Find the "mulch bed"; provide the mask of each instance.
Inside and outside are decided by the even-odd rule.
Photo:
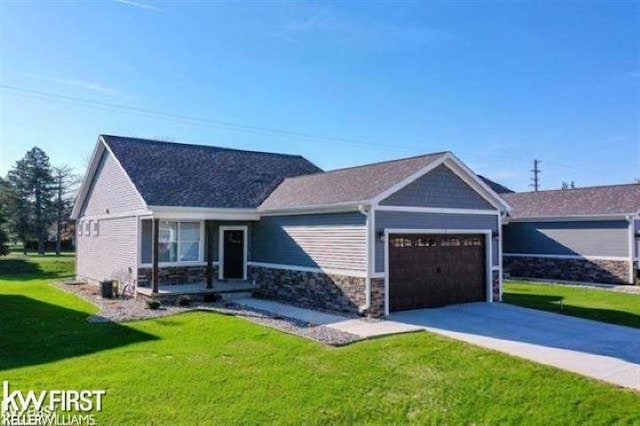
[[[104,322],[123,322],[158,318],[193,311],[209,311],[243,318],[249,321],[325,344],[335,346],[340,346],[362,340],[360,336],[292,318],[276,316],[269,312],[263,311],[232,303],[206,303],[198,302],[186,307],[171,305],[163,305],[158,309],[148,309],[144,301],[131,298],[127,299],[105,299],[101,297],[99,287],[90,284],[74,282],[63,282],[52,285],[62,290],[76,295],[91,303],[100,309],[98,313],[87,318],[89,322],[99,323]]]

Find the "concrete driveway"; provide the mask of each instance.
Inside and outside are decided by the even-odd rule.
[[[390,316],[390,320],[423,327],[429,331],[484,347],[573,372],[624,387],[640,390],[640,329],[614,325],[503,304],[473,303],[434,309],[427,309],[395,313]]]

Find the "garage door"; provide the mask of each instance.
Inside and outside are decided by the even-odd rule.
[[[482,301],[486,300],[486,288],[485,235],[390,234],[389,242],[389,310],[394,311],[438,307],[452,304]]]

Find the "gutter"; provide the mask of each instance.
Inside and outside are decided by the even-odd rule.
[[[370,252],[372,232],[371,230],[372,226],[371,207],[367,208],[365,205],[360,204],[358,207],[358,211],[366,217],[366,262],[365,295],[365,304],[359,307],[359,312],[364,313],[370,309],[371,303],[371,282],[370,257],[373,255]]]

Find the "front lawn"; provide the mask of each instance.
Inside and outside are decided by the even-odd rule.
[[[340,348],[330,348],[233,317],[202,312],[124,324],[89,324],[85,319],[96,308],[47,284],[48,278],[35,278],[27,267],[27,275],[8,274],[1,264],[7,259],[0,260],[0,350],[0,376],[11,381],[12,389],[106,389],[103,412],[98,415],[99,424],[176,424],[281,423],[298,424],[321,423],[431,423],[468,424],[473,423],[578,424],[640,423],[640,394],[427,333],[417,333],[368,341]],[[31,257],[24,262],[36,263],[46,277],[62,272],[39,258]]]
[[[540,284],[523,281],[505,281],[503,297],[504,302],[524,307],[543,310],[600,321],[640,328],[640,295],[613,292],[595,288],[560,285],[550,285]]]

